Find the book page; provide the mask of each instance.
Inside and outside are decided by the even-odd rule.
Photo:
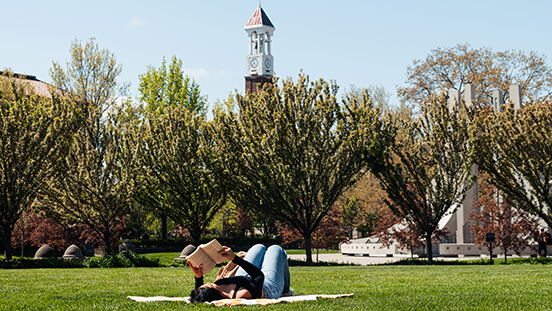
[[[216,264],[209,256],[200,246],[190,255],[185,259],[190,262],[194,267],[198,267],[203,264],[203,274],[206,274],[215,268]]]
[[[198,248],[202,248],[212,260],[218,264],[228,260],[217,253],[223,249],[223,248],[221,244],[215,239],[210,242],[202,245]]]

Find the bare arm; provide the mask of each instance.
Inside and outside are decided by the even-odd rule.
[[[195,277],[195,284],[194,288],[196,289],[203,285],[203,265],[198,266],[200,267],[194,267],[188,260],[188,263]]]

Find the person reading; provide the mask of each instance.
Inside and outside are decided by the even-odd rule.
[[[201,265],[204,274],[209,272],[215,268],[216,264],[226,261],[226,258],[221,256],[219,253],[223,248],[221,244],[215,239],[208,243],[200,245],[193,253],[186,257],[186,260],[193,265],[197,267]]]
[[[274,245],[267,248],[264,245],[258,244],[249,249],[246,255],[243,259],[235,255],[229,247],[225,246],[217,253],[221,256],[240,266],[240,267],[234,276],[220,279],[212,283],[203,284],[203,265],[195,266],[192,262],[188,261],[189,266],[190,266],[195,277],[195,288],[191,291],[190,298],[192,303],[207,302],[228,298],[244,298],[248,299],[267,298],[279,298],[285,293],[289,292],[290,279],[288,262],[286,253],[280,246]]]

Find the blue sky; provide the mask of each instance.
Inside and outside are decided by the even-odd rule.
[[[395,95],[397,86],[404,85],[406,69],[414,59],[422,59],[433,49],[439,47],[451,47],[459,43],[469,42],[474,48],[485,47],[498,51],[510,49],[536,52],[547,57],[548,64],[552,64],[552,2],[543,0],[513,1],[472,0],[458,1],[392,1],[262,0],[262,6],[276,28],[273,39],[274,68],[277,76],[296,78],[301,69],[312,78],[335,80],[341,87],[378,85]],[[33,75],[46,82],[50,81],[49,72],[53,59],[63,64],[69,59],[70,44],[75,39],[85,42],[94,35],[101,48],[106,48],[115,54],[123,69],[120,81],[131,81],[131,95],[138,96],[139,75],[145,73],[148,65],[159,66],[164,56],[168,59],[175,55],[182,60],[185,72],[199,83],[203,94],[208,96],[210,103],[227,98],[233,91],[244,92],[245,59],[248,51],[247,37],[243,27],[258,5],[258,0],[166,1],[115,0],[99,1],[5,1],[1,7],[3,26],[0,31],[0,69],[9,68],[15,72]],[[390,101],[397,102],[394,95]]]

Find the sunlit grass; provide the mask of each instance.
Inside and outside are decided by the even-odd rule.
[[[170,252],[168,253],[148,253],[143,255],[149,258],[157,258],[162,265],[178,265],[185,264],[185,262],[179,263],[172,261],[180,256],[180,252]],[[304,255],[306,250],[302,249],[291,249],[285,251],[290,255]],[[320,250],[318,254],[329,253],[339,253],[339,250]],[[317,251],[313,250],[313,256],[316,256],[316,252]]]
[[[354,297],[332,300],[325,300],[261,307],[265,309],[292,310],[508,310],[552,310],[552,277],[549,265],[472,265],[466,266],[392,266],[291,267],[292,286],[297,294],[328,294],[355,293]],[[213,308],[209,306],[190,306],[183,303],[139,303],[127,299],[127,295],[146,296],[187,296],[193,285],[193,278],[188,268],[178,267],[158,268],[34,269],[0,270],[0,310],[104,310],[108,309],[127,310],[169,310],[193,308]],[[215,277],[212,271],[205,279],[210,281]]]
[[[168,253],[147,253],[142,255],[148,258],[150,258],[159,259],[159,263],[163,265],[169,265],[173,264],[174,265],[179,265],[187,263],[185,262],[175,262],[174,259],[180,257],[180,252],[172,252]]]

